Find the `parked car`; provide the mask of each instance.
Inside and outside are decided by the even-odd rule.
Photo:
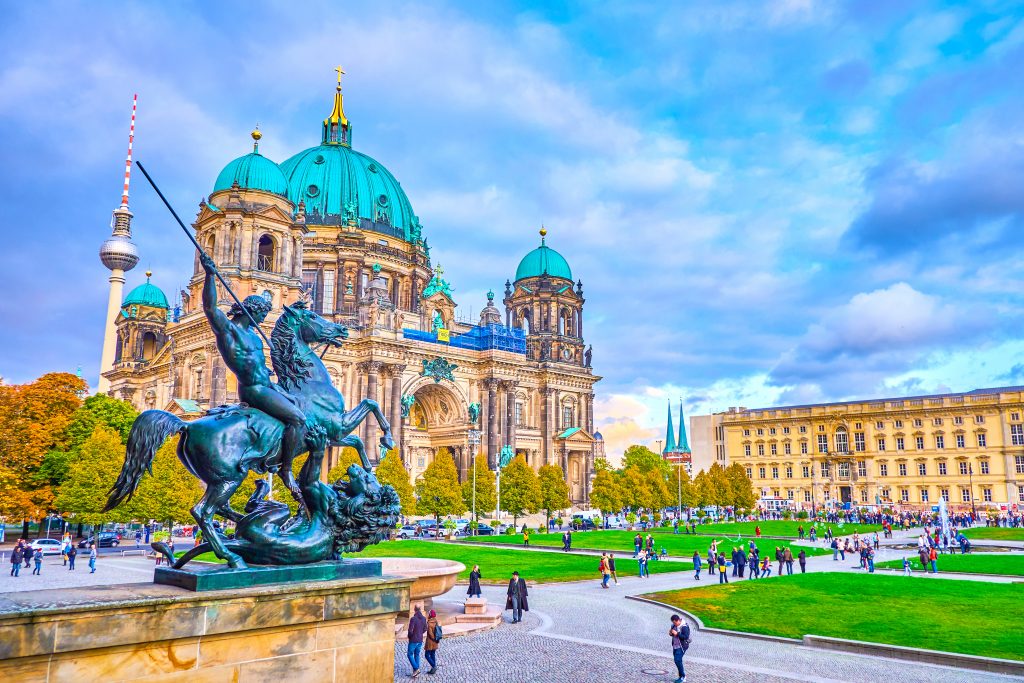
[[[495,530],[491,527],[484,524],[480,524],[476,531],[476,536],[491,536],[496,535]],[[472,531],[467,528],[467,532],[471,535]]]
[[[396,531],[395,536],[402,539],[415,538],[419,533],[420,528],[415,525],[404,525]]]
[[[60,539],[40,538],[30,544],[32,550],[40,549],[44,555],[61,554],[62,545]]]
[[[120,542],[120,537],[114,532],[100,532],[98,535],[98,542],[94,540],[95,536],[89,536],[78,543],[78,548],[88,548],[91,543],[96,543],[98,547],[117,547]]]
[[[571,525],[573,530],[580,531],[594,530],[596,527],[592,519],[586,518],[573,518]]]

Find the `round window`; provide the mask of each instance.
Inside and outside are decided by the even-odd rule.
[[[388,197],[383,194],[378,197],[378,203],[382,206],[387,206],[388,204]]]
[[[376,165],[372,163],[368,165],[367,169],[368,171],[373,173],[377,173],[377,169]]]
[[[317,154],[315,158],[314,159],[314,163],[317,164],[323,164],[325,161],[325,157],[321,154]]]
[[[315,184],[311,184],[307,189],[307,193],[309,197],[314,197],[318,196],[319,192],[319,188]]]

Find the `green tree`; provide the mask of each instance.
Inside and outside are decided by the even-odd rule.
[[[157,520],[163,522],[192,522],[191,508],[204,496],[204,485],[184,467],[177,455],[178,436],[166,441],[156,452],[153,462],[153,476],[144,476],[132,500],[125,506],[128,519],[135,519],[140,521]],[[107,485],[107,490],[113,483],[112,479]],[[244,504],[237,509],[243,509]]]
[[[123,443],[127,443],[128,436],[132,425],[139,414],[131,403],[112,398],[104,394],[96,394],[85,399],[84,403],[75,411],[65,431],[68,450],[73,450],[80,446],[93,432],[96,426],[101,424],[111,428],[119,433]]]
[[[100,425],[80,446],[77,457],[71,462],[66,479],[60,487],[55,501],[59,510],[74,514],[77,520],[85,523],[94,524],[115,519],[129,521],[131,517],[127,510],[117,510],[106,513],[102,512],[107,500],[107,493],[119,474],[125,455],[125,447],[118,432],[111,428]]]
[[[694,506],[700,508],[712,504],[710,488],[708,481],[708,475],[704,470],[700,470],[694,478]]]
[[[732,490],[724,469],[717,461],[708,469],[707,478],[709,504],[721,507],[732,504]]]
[[[645,480],[649,494],[647,508],[651,511],[652,515],[657,511],[671,504],[671,500],[666,481],[660,470],[651,470],[645,474]]]
[[[634,512],[651,507],[651,493],[646,476],[637,466],[630,466],[622,469],[619,479],[622,501],[624,505],[629,506]]]
[[[757,497],[754,492],[753,485],[751,479],[747,476],[745,468],[740,463],[734,463],[725,468],[725,474],[728,481],[731,493],[732,504],[736,509],[751,510],[756,505]]]
[[[540,466],[538,473],[540,492],[540,508],[544,510],[546,515],[545,528],[549,528],[552,512],[571,507],[571,502],[569,498],[569,488],[560,465],[555,464]]]
[[[500,484],[500,501],[503,510],[513,515],[515,527],[519,517],[529,513],[535,513],[540,509],[541,495],[538,477],[532,468],[527,464],[524,456],[519,454],[501,471]]]
[[[595,458],[594,463],[594,468],[595,474],[602,471],[613,471],[614,469],[611,465],[606,458]]]
[[[417,481],[415,487],[418,498],[417,512],[422,515],[433,515],[436,521],[440,526],[440,516],[462,514],[465,510],[461,487],[458,481],[458,474],[452,455],[445,449],[437,454]]]
[[[326,477],[327,481],[334,482],[341,480],[348,481],[348,468],[354,464],[362,467],[362,462],[356,450],[350,447],[343,447],[339,455],[337,463],[328,470]],[[296,476],[301,468],[295,470]]]
[[[489,469],[486,455],[478,454],[474,460],[476,471],[476,492],[475,505],[477,514],[473,521],[478,520],[481,511],[493,511],[496,505],[496,480],[494,472]],[[463,499],[467,509],[472,511],[473,507],[474,479],[473,468],[468,469],[466,481],[462,485]]]
[[[696,494],[694,484],[689,474],[684,466],[680,464],[672,466],[672,472],[667,483],[672,501],[671,505],[678,505],[680,498],[683,510],[696,506]]]
[[[391,485],[397,493],[401,502],[402,514],[408,516],[415,514],[416,508],[416,501],[415,492],[410,480],[409,472],[407,471],[396,449],[391,449],[377,466],[375,473],[380,483]]]
[[[619,484],[615,475],[610,469],[597,470],[591,489],[590,498],[591,505],[599,510],[606,516],[618,513],[623,508],[622,494]]]
[[[660,455],[641,445],[633,445],[626,449],[623,456],[623,469],[633,467],[637,468],[640,472],[645,474],[650,471],[656,470],[666,476],[668,472],[668,463]]]

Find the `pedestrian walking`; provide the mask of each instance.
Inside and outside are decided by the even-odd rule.
[[[523,532],[523,540],[524,546],[529,546],[529,531],[524,523]]]
[[[678,614],[671,615],[671,626],[669,631],[673,652],[673,656],[677,671],[678,676],[673,683],[684,683],[686,679],[683,660],[686,651],[691,643],[691,633],[689,625],[684,622]]]
[[[641,549],[637,557],[639,574],[639,578],[644,578],[646,574],[647,568],[647,554],[645,549]]]
[[[728,574],[727,561],[725,557],[724,552],[720,552],[717,559],[718,564],[719,578],[720,583],[729,583],[728,578]]]
[[[95,544],[91,542],[90,547],[89,562],[88,562],[90,569],[90,573],[95,573],[96,569],[97,550]]]
[[[770,577],[771,573],[771,564],[767,555],[762,561],[761,568],[761,572],[760,577],[765,578]]]
[[[30,544],[27,539],[23,539],[23,556],[24,568],[30,568],[32,563],[33,550]]]
[[[142,536],[141,531],[136,530],[134,537],[136,549],[141,549],[141,544]]]
[[[68,571],[75,571],[75,561],[77,554],[77,549],[73,543],[69,548],[67,553],[68,561]]]
[[[563,552],[568,552],[570,548],[571,544],[571,540],[570,531],[566,530],[562,536],[563,548]]]
[[[912,576],[912,567],[909,558],[905,557],[903,560],[903,572],[905,576]]]
[[[759,578],[757,555],[752,551],[750,551],[747,558],[749,574],[748,580],[753,580]]]
[[[416,604],[414,608],[414,614],[409,622],[407,634],[408,641],[407,650],[407,657],[412,668],[412,677],[415,678],[420,674],[420,657],[423,647],[423,642],[427,627],[427,621],[422,613],[420,605]]]
[[[929,552],[929,559],[931,567],[931,573],[937,573],[937,554],[936,550],[933,546]]]
[[[20,575],[20,570],[23,559],[23,549],[20,541],[13,547],[10,561],[12,566],[11,567],[10,576],[17,577]]]
[[[614,581],[615,585],[619,584],[617,577],[616,567],[614,558],[613,553],[609,552],[607,562],[607,567]]]
[[[695,572],[694,580],[700,580],[700,576],[702,561],[699,551],[695,551],[692,559]]]
[[[794,557],[792,553],[791,548],[787,546],[783,551],[783,555],[782,559],[786,566],[787,575],[793,575],[793,567]],[[781,574],[781,568],[780,570],[780,576]]]
[[[41,575],[41,569],[43,558],[42,550],[38,547],[33,554],[33,558],[34,567],[32,573],[34,575]]]
[[[797,556],[800,567],[801,573],[806,573],[806,561],[807,555],[805,550],[801,549]]]
[[[480,598],[481,596],[480,580],[481,576],[479,565],[474,565],[469,577],[469,585],[467,595],[470,597]]]
[[[528,591],[526,583],[524,579],[520,577],[518,571],[514,571],[510,580],[507,592],[507,597],[505,610],[512,610],[513,616],[512,623],[518,623],[522,621],[522,615],[523,611],[529,611],[528,602]]]
[[[837,540],[833,539],[831,542],[830,546],[833,552],[833,561],[838,561],[839,548],[839,544]]]
[[[778,563],[778,567],[777,574],[781,576],[783,572],[783,568],[784,556],[781,548],[777,546],[775,552],[775,558]]]
[[[731,559],[732,563],[732,576],[737,578],[738,574],[738,568],[739,564],[737,558],[738,548],[734,547],[732,551]]]
[[[867,564],[869,573],[874,573],[874,556],[875,554],[873,549],[869,547],[867,550]]]
[[[431,675],[435,675],[437,668],[437,652],[439,648],[439,643],[443,636],[441,627],[437,619],[436,611],[431,608],[427,620],[426,637],[424,650],[426,661],[431,667],[426,674]]]
[[[634,553],[633,557],[635,558],[639,555],[643,542],[641,535],[637,533],[634,538]]]
[[[599,572],[601,576],[601,586],[604,590],[608,588],[608,582],[611,576],[607,562],[606,554],[602,552],[599,564]]]

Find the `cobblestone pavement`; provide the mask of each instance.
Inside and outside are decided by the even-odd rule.
[[[90,574],[88,563],[88,553],[77,555],[75,572],[69,571],[63,563],[60,555],[50,555],[44,557],[41,574],[37,576],[31,574],[32,569],[22,566],[19,577],[10,576],[11,565],[8,561],[0,565],[0,594],[28,590],[61,589],[90,586],[129,583],[152,582],[155,564],[154,560],[138,556],[121,557],[107,556],[100,556],[97,561],[96,574]]]
[[[608,591],[600,588],[597,581],[541,585],[530,589],[531,610],[522,624],[513,625],[507,620],[495,630],[472,636],[442,640],[438,673],[426,680],[526,683],[571,683],[595,681],[670,681],[676,677],[667,633],[669,611],[658,606],[626,600],[624,596],[701,584],[670,575],[656,575],[649,579],[620,578],[620,585]],[[939,681],[951,683],[1000,682],[1019,680],[1012,677],[901,661],[878,657],[831,652],[788,643],[759,640],[695,631],[694,642],[686,656],[687,681],[712,683],[804,681],[810,683],[881,681],[888,683]],[[396,643],[395,680],[409,680],[410,668],[406,655],[406,642]],[[484,587],[484,596],[492,603],[504,602],[504,588]],[[466,588],[458,586],[436,601],[461,601]]]

